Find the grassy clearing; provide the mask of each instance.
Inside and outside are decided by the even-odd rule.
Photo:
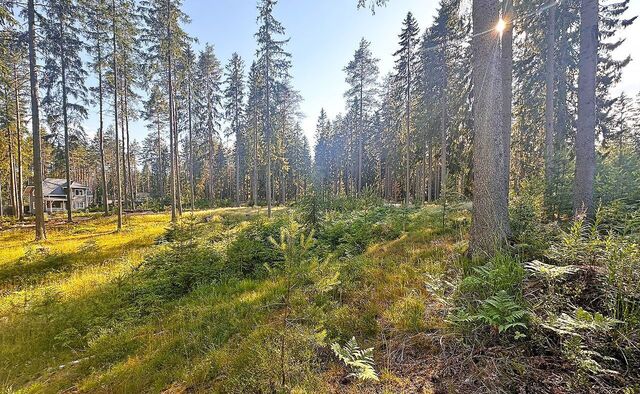
[[[0,235],[22,251],[1,250],[4,256],[16,255],[3,265],[3,293],[0,302],[0,387],[7,392],[177,393],[188,392],[250,393],[254,392],[511,392],[525,384],[542,391],[560,384],[563,392],[589,392],[594,386],[609,391],[637,383],[635,369],[623,370],[623,365],[637,365],[638,360],[637,245],[634,240],[575,224],[564,231],[539,229],[540,222],[522,220],[513,251],[486,261],[466,259],[469,206],[451,206],[443,227],[441,206],[431,205],[416,210],[366,203],[348,209],[332,208],[319,216],[302,208],[279,210],[272,220],[252,209],[223,209],[186,215],[178,226],[168,226],[166,215],[132,215],[127,231],[113,234],[113,219],[97,217],[74,227],[62,227],[50,233],[49,250],[33,252],[34,245],[13,231]],[[343,345],[355,337],[362,349],[371,348],[379,381],[362,381],[331,350],[333,344]],[[526,264],[523,256],[543,256],[546,263]],[[583,268],[575,266],[577,260],[591,262]],[[314,243],[302,237],[313,232]]]

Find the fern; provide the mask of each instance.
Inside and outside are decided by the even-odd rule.
[[[604,333],[609,331],[622,322],[618,320],[606,317],[599,313],[591,313],[586,311],[579,307],[575,312],[575,317],[569,315],[564,313],[544,324],[542,326],[559,334],[577,336],[581,336],[581,332]]]
[[[526,321],[530,313],[524,309],[505,291],[501,291],[482,302],[476,314],[471,314],[463,309],[459,310],[453,321],[465,323],[481,322],[495,329],[500,333],[504,333],[511,330],[516,330],[515,334],[517,338],[521,338],[525,335],[521,333],[516,329],[527,330]]]
[[[559,280],[567,276],[574,274],[579,271],[578,267],[573,265],[563,266],[557,266],[543,263],[537,260],[525,263],[525,267],[532,275],[537,276],[543,278],[546,282],[551,282]]]
[[[380,380],[375,369],[375,365],[373,357],[373,348],[361,349],[357,343],[355,336],[343,346],[342,346],[337,343],[332,343],[331,348],[335,355],[352,371],[348,376],[356,378],[365,381],[369,380],[376,381]]]

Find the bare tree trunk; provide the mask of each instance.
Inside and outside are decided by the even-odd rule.
[[[162,147],[161,124],[159,112],[159,109],[156,109],[157,124],[158,158],[158,182],[160,198],[162,200],[164,200],[165,194],[165,187],[164,183],[165,179],[165,175],[162,158],[163,154]]]
[[[188,122],[189,132],[188,136],[189,140],[189,152],[190,192],[190,203],[192,213],[195,209],[195,193],[194,170],[193,150],[192,127],[192,101],[191,82],[191,78],[188,83]]]
[[[67,186],[66,190],[67,202],[67,221],[72,223],[72,207],[73,203],[70,170],[70,142],[68,126],[68,113],[67,109],[68,105],[66,77],[66,61],[64,39],[65,30],[64,23],[64,17],[61,17],[60,22],[60,33],[61,37],[60,41],[61,57],[61,73],[62,95],[63,125],[64,130],[65,152],[65,173]]]
[[[9,187],[10,203],[13,209],[13,215],[17,217],[17,211],[16,207],[17,203],[16,182],[15,177],[15,166],[13,152],[13,133],[11,132],[11,128],[9,120],[9,98],[8,91],[5,91],[5,115],[7,120],[6,125],[7,129],[8,149],[7,158],[8,156],[9,183]]]
[[[43,179],[40,125],[37,69],[36,48],[35,11],[34,0],[28,0],[27,12],[28,16],[28,35],[30,70],[30,87],[31,101],[33,145],[34,191],[36,223],[35,228],[35,237],[36,241],[46,239],[46,231],[44,217]]]
[[[501,36],[501,62],[503,79],[502,80],[502,98],[503,102],[502,115],[502,135],[503,139],[502,146],[503,151],[502,156],[505,168],[502,181],[503,181],[501,191],[502,195],[501,199],[508,203],[510,186],[510,159],[511,153],[510,148],[511,144],[512,120],[512,105],[513,95],[512,91],[513,79],[513,34],[515,14],[514,13],[513,0],[507,0],[503,2],[503,19],[505,22],[505,28]],[[508,223],[509,219],[508,210],[503,210],[499,212],[503,215],[502,221]],[[510,235],[510,227],[505,228],[508,237]]]
[[[505,243],[509,232],[508,213],[508,203],[503,192],[495,193],[504,189],[508,175],[508,169],[505,154],[504,122],[503,77],[500,46],[498,34],[493,29],[499,17],[500,6],[498,0],[473,0],[472,72],[474,96],[473,182],[473,206],[470,249],[471,255],[492,255]]]
[[[254,116],[254,156],[253,165],[252,186],[252,190],[254,207],[258,207],[258,114],[256,109]]]
[[[131,207],[134,211],[136,209],[135,194],[131,164],[130,138],[129,129],[129,109],[128,102],[129,86],[128,77],[126,73],[126,69],[125,67],[124,90],[124,99],[125,113],[124,113],[126,136],[126,150],[127,175],[127,179],[129,186]]]
[[[357,187],[356,196],[359,196],[362,191],[362,175],[363,153],[363,134],[364,130],[363,123],[363,76],[361,71],[360,73],[360,90],[359,121],[358,130],[359,128],[358,137],[358,172]]]
[[[548,20],[545,34],[546,48],[545,81],[545,152],[544,158],[545,168],[545,205],[549,206],[551,197],[552,183],[554,176],[554,141],[555,133],[554,129],[555,123],[554,89],[555,75],[555,41],[556,19],[556,6],[553,2],[548,10]]]
[[[434,184],[433,158],[433,142],[431,141],[429,142],[428,163],[429,171],[427,191],[428,198],[428,202],[432,202],[434,199],[434,192],[433,188]]]
[[[18,169],[17,189],[18,197],[18,217],[19,221],[24,221],[24,211],[23,206],[24,202],[23,189],[22,150],[22,140],[21,119],[19,93],[19,82],[18,77],[17,64],[14,63],[14,82],[15,104],[16,129],[17,139],[17,163]]]
[[[170,171],[170,183],[171,205],[171,223],[177,223],[176,206],[176,171],[174,159],[174,115],[173,110],[174,106],[173,99],[172,63],[171,49],[172,43],[171,20],[171,0],[167,0],[167,34],[168,40],[167,59],[169,106],[169,112],[170,156],[171,160]]]
[[[105,215],[109,215],[108,193],[107,186],[106,170],[104,148],[104,130],[103,107],[103,80],[101,43],[98,43],[97,48],[98,54],[98,93],[99,115],[99,124],[98,137],[101,172],[101,177],[103,192],[103,202]]]
[[[122,228],[122,213],[123,207],[122,196],[122,186],[120,168],[118,132],[118,76],[117,51],[117,43],[116,39],[117,35],[117,14],[115,0],[112,0],[112,26],[113,66],[114,92],[114,130],[115,140],[116,182],[117,198],[118,202],[117,209],[117,229],[119,232]]]
[[[126,157],[127,153],[126,146],[126,122],[125,124],[126,112],[125,100],[124,98],[126,94],[125,82],[124,77],[121,81],[121,86],[123,86],[123,90],[120,96],[121,114],[120,119],[121,137],[122,135],[121,145],[121,149],[123,185],[123,205],[125,210],[128,209],[129,201],[130,201],[128,188],[127,173],[127,162]]]
[[[595,175],[595,137],[596,115],[596,77],[598,57],[598,0],[582,0],[580,11],[581,20],[580,27],[580,44],[578,90],[578,116],[576,140],[576,163],[574,191],[574,211],[576,215],[586,213],[589,217],[593,217],[594,213],[593,187]]]
[[[182,186],[180,176],[179,149],[179,143],[178,120],[178,112],[176,103],[174,101],[174,159],[175,163],[176,185],[176,203],[178,212],[178,216],[182,216],[183,212],[182,205]]]

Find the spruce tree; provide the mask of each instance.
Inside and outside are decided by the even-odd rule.
[[[360,43],[358,48],[355,53],[353,58],[345,68],[346,77],[346,81],[349,85],[349,89],[345,93],[345,97],[349,106],[356,106],[357,110],[357,176],[356,196],[360,194],[362,190],[363,156],[363,142],[365,138],[365,118],[369,117],[373,106],[375,103],[375,96],[377,91],[378,67],[378,59],[374,58],[369,47],[371,43],[363,38]]]
[[[240,206],[241,200],[241,165],[245,139],[244,132],[244,118],[245,114],[244,101],[245,90],[244,73],[244,62],[238,54],[234,53],[231,58],[225,69],[226,79],[225,78],[224,100],[226,117],[230,124],[230,130],[233,134],[235,138],[235,202],[236,206]]]
[[[404,109],[404,121],[405,133],[404,137],[405,161],[404,202],[407,207],[410,203],[410,181],[412,138],[412,110],[415,98],[414,94],[417,86],[419,61],[418,53],[419,43],[419,28],[417,22],[410,11],[403,22],[402,32],[399,36],[400,40],[400,49],[393,54],[397,57],[395,65],[396,78],[399,83],[403,93]]]
[[[43,18],[44,46],[45,59],[43,85],[46,93],[42,103],[51,129],[55,134],[62,127],[63,135],[67,204],[66,202],[67,220],[72,221],[73,198],[71,184],[71,163],[70,152],[72,139],[85,141],[86,137],[81,123],[87,118],[87,110],[85,106],[87,99],[87,89],[85,83],[87,72],[83,65],[82,53],[84,46],[80,21],[84,16],[81,12],[80,4],[75,0],[52,0],[45,9],[47,15]]]
[[[259,29],[255,36],[257,41],[258,47],[256,54],[258,62],[264,81],[264,106],[263,110],[265,122],[264,128],[266,151],[265,155],[267,164],[266,175],[266,197],[268,209],[268,216],[271,217],[273,191],[272,186],[272,140],[273,136],[272,117],[275,112],[274,97],[278,84],[288,78],[291,65],[290,54],[283,49],[289,39],[277,39],[286,33],[282,24],[273,17],[273,9],[278,0],[260,0],[258,7],[259,14],[257,19],[259,24]]]

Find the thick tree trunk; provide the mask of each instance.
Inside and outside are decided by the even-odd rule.
[[[553,3],[548,10],[548,20],[545,35],[546,56],[545,65],[545,148],[544,152],[545,174],[545,205],[549,206],[552,193],[552,184],[554,177],[554,149],[555,133],[554,129],[555,123],[555,108],[554,104],[555,78],[555,41],[556,19],[556,7]]]
[[[112,26],[113,68],[114,92],[114,129],[115,141],[116,187],[118,204],[117,205],[117,229],[119,232],[122,228],[122,217],[123,203],[122,186],[120,168],[118,126],[119,117],[118,116],[118,75],[117,52],[117,12],[115,2],[115,0],[112,0]]]
[[[253,201],[254,207],[258,207],[258,135],[259,137],[258,130],[258,114],[256,109],[254,116],[254,151],[253,166],[252,183],[252,187]]]
[[[40,126],[37,68],[36,50],[35,11],[34,0],[28,0],[27,12],[28,16],[28,37],[30,72],[30,89],[31,101],[33,145],[34,192],[35,208],[35,236],[36,240],[46,239],[46,233],[44,217],[43,178]]]
[[[505,168],[502,180],[503,182],[500,190],[502,194],[501,200],[508,202],[509,198],[510,182],[511,134],[512,130],[512,105],[513,95],[512,91],[513,79],[513,32],[515,15],[513,5],[513,0],[503,1],[503,19],[505,22],[505,29],[501,36],[502,98],[502,135],[503,139],[502,146],[503,151],[502,156]],[[508,210],[503,210],[499,212],[503,215],[502,221],[506,223],[509,221]],[[510,228],[506,227],[507,235],[510,236]]]
[[[500,37],[494,28],[499,18],[500,7],[498,0],[473,0],[473,7],[472,72],[474,95],[473,184],[473,206],[470,249],[471,255],[492,255],[505,243],[509,232],[508,213],[508,202],[503,191],[508,175],[508,169],[505,156],[504,119],[503,113],[504,102],[502,98],[503,86],[503,74],[499,41]]]
[[[578,89],[578,116],[576,140],[576,166],[574,190],[574,213],[577,215],[585,213],[592,218],[594,214],[594,193],[593,188],[596,164],[595,145],[596,110],[596,77],[598,57],[598,0],[582,0],[580,11],[581,20],[580,27],[580,43]]]

